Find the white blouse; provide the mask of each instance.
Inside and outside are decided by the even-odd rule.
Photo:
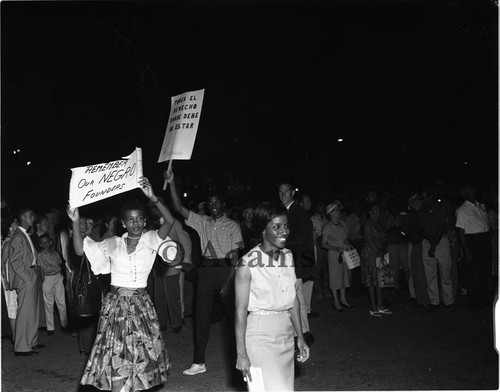
[[[144,288],[147,284],[147,279],[152,267],[160,244],[165,241],[170,240],[169,236],[163,241],[158,235],[157,230],[151,230],[143,233],[137,244],[135,251],[129,254],[127,253],[126,244],[128,233],[123,234],[121,238],[116,236],[104,240],[100,242],[95,242],[89,237],[85,237],[83,245],[83,249],[91,265],[91,268],[95,275],[111,273],[111,285],[115,286],[133,288]],[[174,259],[178,250],[170,246],[168,255],[169,259]]]
[[[260,310],[273,311],[279,311],[288,310],[293,307],[296,296],[296,287],[295,289],[296,277],[292,253],[289,249],[282,249],[279,260],[275,260],[256,246],[251,250],[242,258],[244,263],[248,266],[251,273],[251,279],[248,311],[256,311]]]

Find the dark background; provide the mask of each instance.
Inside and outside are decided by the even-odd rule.
[[[26,203],[43,210],[67,204],[70,168],[115,160],[131,153],[136,146],[143,147],[144,171],[160,194],[165,163],[157,163],[169,115],[171,97],[189,90],[205,89],[203,108],[192,160],[173,162],[174,173],[192,197],[199,200],[207,186],[226,191],[229,185],[245,185],[252,190],[245,195],[257,201],[276,196],[277,181],[284,177],[303,190],[326,200],[339,192],[361,192],[371,188],[410,192],[436,181],[498,187],[498,5],[492,0],[456,1],[272,1],[1,2],[2,195],[14,209]]]

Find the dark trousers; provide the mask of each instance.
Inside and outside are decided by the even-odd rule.
[[[491,297],[490,293],[491,279],[492,252],[491,241],[491,232],[486,233],[470,234],[465,234],[465,240],[468,248],[472,256],[471,260],[466,260],[467,292],[467,296],[471,305],[487,305],[491,304]]]
[[[220,293],[230,274],[231,268],[222,262],[220,265],[209,265],[209,263],[202,262],[198,270],[198,274],[196,296],[195,323],[195,338],[193,363],[205,363],[205,353],[208,342],[210,329],[212,308],[215,300],[222,300],[226,316],[226,320],[229,327],[227,330],[228,338],[224,343],[235,350],[234,329],[234,317],[235,311],[234,306],[234,290],[231,290],[224,298],[220,299]]]
[[[426,305],[430,304],[430,300],[429,295],[427,289],[427,282],[424,267],[422,255],[422,243],[410,245],[411,247],[410,261],[411,267],[412,272],[413,282],[417,304],[422,305]]]
[[[89,354],[92,348],[97,334],[97,330],[99,318],[99,316],[91,316],[89,317],[76,317],[76,325],[78,332],[78,336],[79,350],[87,354]]]
[[[164,276],[155,275],[154,291],[155,301],[155,306],[161,328],[166,328],[169,320],[172,328],[180,328],[182,325],[182,316],[179,279],[179,274],[176,275]]]

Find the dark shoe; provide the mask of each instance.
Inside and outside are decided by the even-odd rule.
[[[311,318],[318,318],[319,316],[319,312],[315,311],[310,311],[312,312],[308,313],[308,317]]]
[[[48,336],[49,335],[53,335],[54,333],[54,332],[52,329],[51,331],[47,331]]]
[[[427,305],[426,306],[426,310],[429,312],[431,312],[439,309],[440,307],[439,305],[429,304]]]
[[[303,333],[303,336],[306,343],[309,347],[313,344],[315,340],[313,335],[308,331]]]
[[[456,305],[454,304],[450,304],[445,306],[448,311],[456,311],[457,309]]]
[[[45,344],[36,344],[38,345],[32,346],[32,349],[36,349],[45,348]]]
[[[333,306],[334,310],[339,311],[339,312],[344,310],[342,307],[338,308],[334,305],[336,304],[333,304]]]
[[[353,306],[349,304],[345,303],[342,302],[341,305],[346,308],[350,309],[354,307]]]
[[[15,356],[30,356],[37,355],[40,353],[36,351],[30,351],[28,352],[14,352]]]

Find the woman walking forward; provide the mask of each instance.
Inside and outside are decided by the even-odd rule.
[[[297,335],[297,345],[300,352],[298,360],[303,363],[309,356],[309,348],[304,340],[299,315],[299,304],[296,292],[296,278],[292,253],[284,247],[289,233],[287,211],[282,205],[275,203],[262,203],[255,211],[254,223],[256,230],[262,237],[262,242],[247,253],[241,260],[236,272],[235,284],[236,296],[236,321],[235,326],[237,350],[237,359],[236,368],[242,372],[243,376],[249,383],[256,382],[249,367],[261,368],[265,391],[289,391],[294,389],[294,335]]]
[[[94,242],[89,236],[82,240],[79,229],[79,209],[72,210],[68,209],[68,214],[73,222],[74,240],[75,250],[80,254],[85,253],[90,262],[92,270],[96,275],[111,273],[111,289],[104,299],[100,313],[97,336],[83,374],[81,384],[92,385],[98,389],[124,392],[145,390],[162,383],[166,381],[169,362],[167,351],[160,330],[157,315],[152,303],[145,289],[148,276],[152,268],[159,245],[166,239],[173,223],[173,218],[169,211],[155,195],[147,177],[141,177],[139,183],[143,192],[158,208],[164,219],[162,226],[157,230],[146,231],[146,211],[143,205],[135,200],[127,203],[121,207],[121,221],[126,231],[121,237],[114,236],[101,242]],[[177,255],[177,245],[173,241],[161,255],[166,262],[173,261]]]

